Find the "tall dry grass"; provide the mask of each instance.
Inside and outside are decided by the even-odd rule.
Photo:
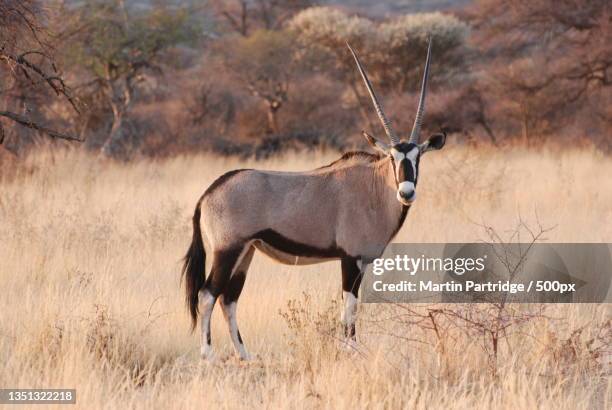
[[[0,387],[76,387],[79,408],[364,408],[610,408],[612,389],[609,366],[604,359],[589,357],[589,341],[604,332],[611,310],[605,305],[555,306],[546,311],[550,319],[529,323],[505,341],[498,372],[492,376],[476,343],[467,336],[454,340],[443,354],[436,345],[418,345],[391,336],[395,328],[382,333],[376,319],[386,306],[361,306],[360,354],[340,351],[328,333],[333,332],[339,318],[340,276],[338,263],[298,267],[281,266],[257,255],[251,267],[238,312],[242,335],[255,360],[246,364],[235,360],[220,308],[213,315],[213,342],[218,358],[213,364],[200,361],[197,335],[191,335],[179,282],[180,261],[191,237],[190,218],[197,198],[216,177],[230,168],[243,167],[301,170],[327,163],[338,155],[328,153],[291,155],[257,164],[203,155],[123,164],[106,162],[76,151],[38,153],[25,159],[10,173],[6,164],[0,166]],[[557,225],[547,239],[560,242],[612,242],[612,159],[590,151],[558,152],[490,151],[447,147],[444,151],[428,154],[422,163],[418,199],[396,241],[415,242],[474,241],[484,237],[478,223],[485,222],[502,232],[515,226],[518,217],[533,223],[536,213],[543,225]]]

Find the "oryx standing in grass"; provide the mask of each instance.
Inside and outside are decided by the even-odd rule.
[[[383,155],[358,152],[347,153],[328,166],[305,172],[275,172],[246,169],[231,171],[218,178],[204,193],[197,204],[193,218],[193,239],[185,258],[183,273],[186,277],[186,297],[194,327],[200,312],[202,339],[201,355],[206,358],[212,354],[210,323],[212,311],[218,298],[229,326],[230,336],[241,359],[249,358],[236,322],[236,307],[255,248],[283,264],[310,264],[335,259],[341,260],[344,307],[342,318],[347,339],[354,342],[358,291],[366,265],[379,257],[401,227],[411,205],[415,200],[420,157],[425,152],[442,148],[445,142],[445,134],[435,134],[419,145],[419,137],[424,110],[431,51],[431,43],[428,49],[417,113],[409,141],[401,141],[392,130],[356,53],[349,47],[389,140],[389,145],[364,132],[365,139]],[[210,274],[205,276],[206,252],[213,258]]]

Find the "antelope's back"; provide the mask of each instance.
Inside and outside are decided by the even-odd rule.
[[[238,170],[226,174],[213,183],[204,195],[201,205],[201,222],[203,233],[215,243],[222,243],[249,238],[264,230],[272,230],[285,237],[314,246],[324,247],[331,246],[335,241],[336,223],[338,216],[341,192],[338,182],[325,173],[297,173],[251,170]]]

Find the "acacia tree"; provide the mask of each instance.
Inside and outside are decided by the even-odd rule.
[[[351,44],[367,62],[368,70],[370,66],[372,50],[376,48],[374,24],[370,20],[357,16],[349,16],[343,12],[334,8],[326,7],[312,7],[301,12],[292,18],[288,25],[289,29],[294,33],[303,50],[300,57],[303,63],[315,71],[322,71],[333,74],[338,80],[347,83],[353,96],[357,102],[358,109],[362,117],[371,127],[369,102],[366,96],[359,92],[361,79],[355,69],[354,61],[346,46],[347,42]]]
[[[149,76],[161,75],[164,51],[182,41],[188,41],[195,37],[195,31],[188,20],[190,11],[186,9],[170,9],[159,6],[145,11],[130,11],[121,0],[113,1],[89,0],[79,6],[69,10],[76,28],[68,38],[70,43],[68,59],[85,70],[88,79],[80,89],[83,98],[88,100],[94,110],[100,109],[111,113],[111,124],[101,149],[102,153],[109,156],[117,153],[124,136],[124,124],[133,104],[136,92]]]
[[[351,16],[339,10],[327,7],[314,7],[297,14],[288,25],[296,34],[310,61],[314,61],[327,71],[335,72],[337,78],[347,83],[357,102],[360,112],[364,119],[370,123],[370,105],[369,98],[363,94],[360,77],[355,68],[354,61],[346,46],[347,41],[356,49],[366,65],[370,76],[380,87],[401,92],[418,90],[429,38],[433,39],[435,60],[444,63],[436,65],[436,79],[440,73],[452,73],[449,67],[459,67],[462,57],[461,50],[465,43],[469,27],[456,18],[438,13],[423,13],[403,16],[378,24],[364,17]]]
[[[2,84],[0,91],[0,116],[24,127],[41,132],[53,138],[69,140],[80,140],[76,136],[55,130],[52,126],[45,125],[43,106],[48,105],[48,96],[49,92],[61,97],[71,105],[74,110],[78,112],[77,104],[57,67],[53,53],[54,49],[50,44],[50,36],[44,24],[44,13],[41,3],[35,0],[5,0],[0,3],[0,73]],[[0,122],[0,144],[5,143],[5,132],[2,122]]]
[[[267,134],[279,133],[278,113],[289,97],[289,89],[296,67],[293,57],[292,37],[289,33],[283,32],[260,30],[248,37],[235,37],[219,43],[218,49],[222,65],[250,94],[259,99],[265,104],[267,116]]]
[[[377,51],[373,57],[382,86],[401,92],[418,89],[422,74],[422,62],[427,50],[428,42],[432,40],[435,59],[437,63],[433,68],[432,78],[438,79],[464,73],[465,69],[464,60],[466,43],[469,32],[469,26],[452,15],[447,15],[437,12],[432,13],[420,13],[404,15],[382,23],[377,30]]]

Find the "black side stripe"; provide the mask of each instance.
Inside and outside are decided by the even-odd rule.
[[[295,241],[282,235],[279,233],[271,229],[267,229],[258,232],[250,238],[260,240],[280,251],[288,254],[300,257],[331,258],[340,258],[348,256],[344,250],[334,244],[327,248],[320,248]]]

